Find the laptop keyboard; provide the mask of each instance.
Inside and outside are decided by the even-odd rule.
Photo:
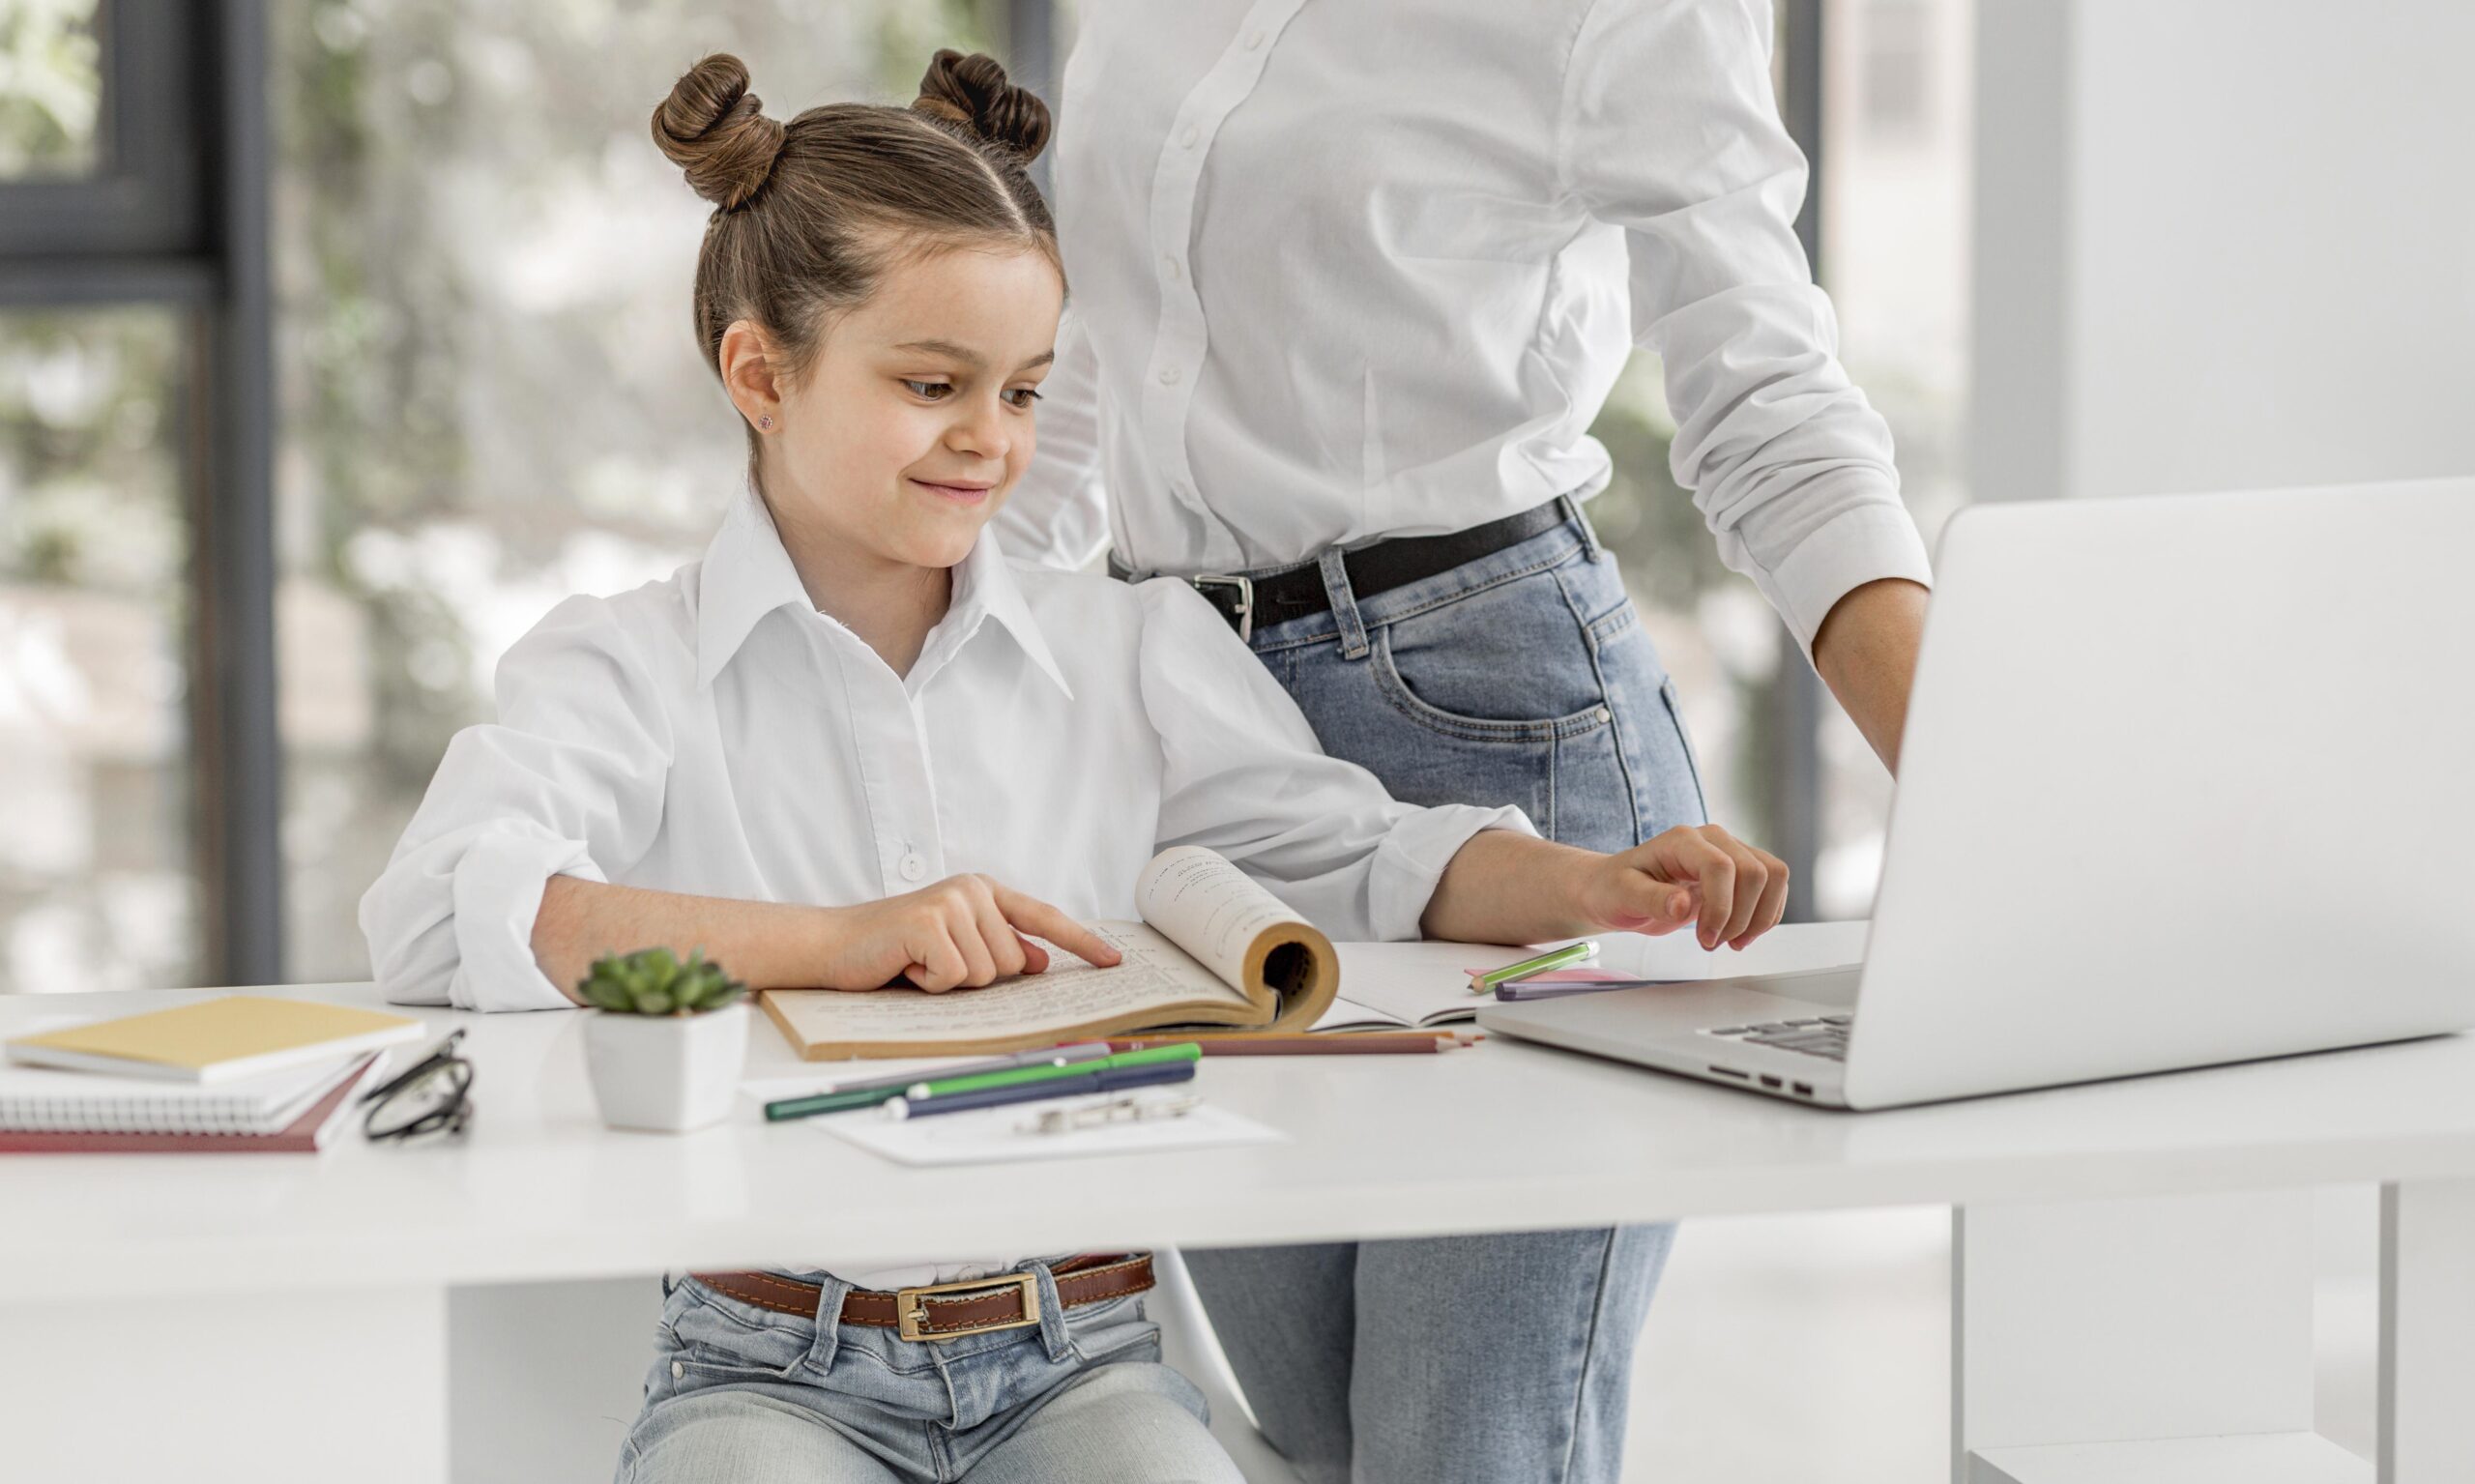
[[[1851,1017],[1845,1014],[1707,1029],[1705,1033],[1756,1045],[1794,1052],[1835,1062],[1846,1062]]]

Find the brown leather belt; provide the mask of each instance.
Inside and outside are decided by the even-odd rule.
[[[894,1329],[906,1340],[940,1340],[1036,1324],[1040,1318],[1037,1277],[1027,1271],[953,1283],[888,1291],[851,1290],[842,1300],[839,1323]],[[1152,1289],[1155,1280],[1149,1253],[1117,1257],[1079,1258],[1051,1269],[1061,1305],[1068,1310]],[[761,1308],[812,1320],[823,1295],[819,1286],[756,1271],[692,1272],[688,1276],[726,1295]]]

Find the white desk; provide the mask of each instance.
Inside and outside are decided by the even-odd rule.
[[[1971,1481],[2371,1480],[2374,1471],[2311,1435],[2309,1187],[2321,1182],[2386,1182],[2384,1481],[2475,1480],[2475,1427],[2459,1405],[2475,1383],[2475,1037],[1866,1116],[1811,1110],[1502,1040],[1441,1058],[1212,1060],[1201,1074],[1209,1096],[1295,1135],[1286,1146],[976,1171],[969,1181],[891,1166],[802,1123],[765,1125],[751,1104],[730,1124],[684,1138],[613,1133],[598,1123],[583,1075],[580,1015],[424,1015],[468,1026],[479,1118],[464,1143],[373,1149],[352,1134],[322,1156],[24,1157],[0,1169],[0,1450],[14,1478],[139,1477],[148,1459],[229,1460],[230,1477],[438,1479],[446,1469],[450,1291],[784,1261],[867,1266],[930,1254],[1234,1244],[1628,1223],[1718,1214],[1931,1203],[1957,1206],[1955,1478]],[[124,1011],[196,998],[171,993],[0,1000],[0,1035],[45,1015]],[[377,1003],[366,985],[269,991]],[[788,1063],[760,1020],[759,1055]]]

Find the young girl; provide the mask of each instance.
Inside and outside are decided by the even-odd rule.
[[[1185,842],[1217,850],[1339,940],[1438,938],[1517,944],[1598,930],[1696,928],[1704,946],[1748,944],[1780,918],[1786,869],[1715,827],[1680,829],[1615,857],[1541,842],[1518,810],[1401,805],[1362,770],[1323,755],[1296,708],[1209,605],[1185,584],[1009,568],[983,529],[1024,471],[1065,288],[1048,213],[1023,169],[1048,137],[1047,110],[988,59],[940,52],[911,108],[826,105],[782,124],[763,115],[739,60],[713,56],[686,74],[654,115],[655,139],[715,208],[699,259],[693,307],[702,348],[749,430],[751,475],[702,560],[631,594],[563,601],[501,664],[498,723],[459,734],[360,918],[392,999],[485,1010],[565,1007],[593,955],[656,945],[700,947],[752,986],[966,988],[1047,967],[1042,938],[1105,966],[1117,956],[1075,919],[1132,916],[1136,873],[1156,850]],[[645,1402],[620,1468],[629,1480],[1234,1480],[1204,1428],[1194,1388],[1159,1364],[1141,1256],[1005,1256],[844,1274],[809,1269],[691,1275],[670,1286]],[[921,1296],[919,1287],[986,1277],[977,1291]]]

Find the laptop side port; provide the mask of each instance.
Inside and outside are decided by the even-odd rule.
[[[1751,1080],[1749,1073],[1732,1068],[1711,1063],[1708,1068],[1711,1072],[1740,1080]]]
[[[1767,1074],[1762,1074],[1759,1079],[1762,1085],[1770,1089],[1777,1090],[1783,1088],[1783,1080],[1778,1076]]]
[[[1814,1089],[1812,1085],[1804,1082],[1796,1082],[1792,1084],[1792,1091],[1800,1095],[1809,1096],[1814,1095]]]

